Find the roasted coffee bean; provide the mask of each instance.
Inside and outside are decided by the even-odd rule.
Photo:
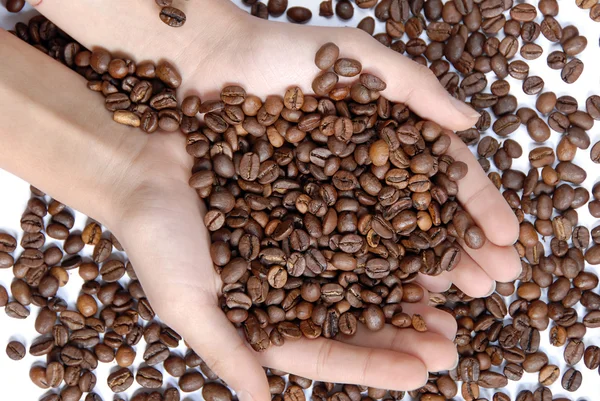
[[[329,42],[322,46],[317,52],[315,58],[315,63],[319,69],[323,70],[327,70],[332,67],[338,58],[340,51],[338,46],[333,43]]]
[[[180,27],[184,25],[186,21],[186,15],[180,10],[174,7],[169,6],[162,8],[159,15],[161,20],[166,24],[172,27]]]
[[[144,367],[137,370],[136,376],[136,380],[142,387],[147,388],[161,388],[162,384],[163,377],[161,372],[155,368],[149,367]]]
[[[573,368],[569,368],[563,375],[561,382],[562,388],[570,392],[576,391],[580,386],[582,381],[582,377],[581,372]]]
[[[25,0],[8,0],[6,3],[6,7],[7,11],[12,13],[16,13],[20,12],[23,8],[25,4]]]
[[[600,141],[597,142],[597,143],[592,146],[590,153],[590,157],[593,162],[598,164],[599,162],[600,164]]]
[[[10,253],[14,251],[16,249],[17,243],[16,239],[12,236],[8,234],[4,233],[0,233],[0,252]]]
[[[336,3],[335,12],[335,13],[340,19],[345,20],[349,20],[353,17],[354,13],[354,9],[352,3],[348,0],[349,1],[343,0],[341,0]]]
[[[591,370],[597,369],[600,365],[600,349],[596,346],[592,345],[585,348],[584,358],[584,362],[586,367]]]
[[[302,7],[292,7],[288,9],[286,14],[290,22],[297,23],[305,23],[312,18],[312,12],[308,8]]]
[[[6,349],[6,353],[9,358],[16,361],[20,360],[24,358],[26,354],[26,351],[24,345],[17,341],[12,341],[7,344]]]
[[[584,68],[584,64],[578,58],[574,58],[563,66],[561,73],[561,77],[563,81],[569,84],[574,83],[579,78],[582,73]]]
[[[570,365],[576,365],[583,357],[585,347],[582,341],[574,339],[574,340],[569,341],[564,350],[564,358],[566,363]]]
[[[109,64],[111,60],[111,56],[109,52],[103,49],[96,49],[91,53],[91,57],[89,62],[90,66],[96,73],[100,74],[104,74],[108,69]]]
[[[5,306],[5,312],[9,317],[17,319],[25,319],[29,316],[30,312],[26,307],[15,301],[11,301],[13,302],[8,302]]]
[[[501,117],[495,121],[492,127],[495,133],[503,137],[507,136],[516,130],[517,130],[521,122],[518,116],[514,115],[506,115]]]
[[[205,381],[203,376],[198,372],[191,372],[183,375],[179,380],[178,384],[181,391],[186,392],[193,392],[199,390],[203,386]]]
[[[116,393],[126,391],[133,383],[134,377],[130,369],[122,368],[108,375],[107,383],[111,390]]]
[[[168,347],[161,343],[156,342],[149,345],[146,349],[143,356],[145,362],[149,365],[155,365],[164,362],[169,356],[169,352]]]
[[[542,78],[537,76],[528,76],[523,82],[523,92],[529,95],[537,94],[541,92],[544,86],[544,82]]]

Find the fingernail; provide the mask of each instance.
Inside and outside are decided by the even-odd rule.
[[[254,399],[250,393],[246,391],[241,391],[237,393],[238,399],[240,401],[254,401]]]
[[[475,118],[479,119],[480,115],[479,113],[469,106],[462,101],[451,96],[450,97],[450,103],[462,114],[468,118],[470,118],[475,119]]]
[[[496,282],[494,279],[491,290],[483,297],[486,297],[490,296],[495,292],[496,288]]]

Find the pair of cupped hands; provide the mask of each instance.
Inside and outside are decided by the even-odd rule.
[[[188,183],[193,159],[185,152],[185,138],[180,134],[155,133],[151,136],[127,127],[127,139],[117,135],[112,143],[108,132],[119,130],[107,114],[101,128],[107,133],[99,145],[98,154],[110,154],[102,166],[94,166],[95,160],[87,160],[85,168],[95,168],[98,193],[81,194],[75,189],[51,195],[104,223],[123,244],[151,303],[160,317],[185,338],[188,343],[221,378],[236,391],[241,401],[264,401],[271,398],[263,366],[326,382],[350,383],[395,390],[415,389],[425,384],[430,372],[452,369],[458,360],[454,339],[457,327],[455,319],[448,314],[424,303],[403,305],[404,312],[422,314],[429,330],[423,333],[387,325],[381,331],[371,332],[361,326],[353,337],[290,341],[261,353],[251,350],[219,308],[220,280],[213,267],[209,252],[209,235],[203,224],[204,207]],[[315,51],[325,42],[334,42],[341,48],[341,55],[359,59],[365,68],[388,83],[382,95],[391,100],[405,103],[415,112],[452,130],[471,128],[479,117],[474,110],[449,96],[428,69],[381,45],[359,29],[311,27],[265,21],[252,17],[228,1],[204,0],[178,4],[188,15],[184,27],[174,29],[161,23],[155,3],[147,0],[109,1],[81,0],[30,0],[30,4],[90,50],[99,45],[115,54],[127,55],[137,61],[168,59],[180,70],[184,80],[178,98],[197,93],[204,99],[216,98],[223,85],[234,83],[263,98],[272,94],[283,94],[290,85],[298,85],[308,94],[318,70],[314,64]],[[458,268],[435,277],[419,276],[417,282],[430,292],[444,292],[453,283],[468,296],[479,297],[491,295],[497,282],[512,281],[520,275],[520,260],[512,245],[518,235],[518,222],[500,193],[491,183],[468,148],[453,134],[449,155],[468,164],[469,174],[460,181],[458,199],[489,238],[482,248],[476,250],[465,248]],[[104,114],[99,97],[97,105],[80,105]],[[63,67],[57,74],[73,74]],[[73,96],[86,91],[83,86]],[[44,189],[44,182],[34,184]]]

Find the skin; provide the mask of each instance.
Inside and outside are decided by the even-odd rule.
[[[82,78],[2,30],[0,40],[0,106],[3,111],[0,126],[0,167],[17,175],[56,198],[105,224],[124,245],[156,313],[188,342],[207,364],[237,392],[241,401],[271,399],[262,366],[275,368],[317,380],[351,383],[398,390],[416,389],[426,382],[427,372],[453,368],[458,359],[453,341],[457,326],[452,316],[423,304],[404,306],[408,313],[421,313],[430,329],[425,333],[388,326],[376,334],[361,328],[353,338],[301,340],[257,354],[249,348],[217,306],[221,283],[212,266],[208,250],[209,236],[203,224],[204,207],[188,184],[193,159],[185,152],[185,138],[179,134],[156,133],[151,135],[113,123],[98,94],[88,91]],[[179,68],[185,82],[178,95],[200,94],[203,99],[215,99],[218,89],[233,81],[259,97],[283,93],[292,82],[309,94],[311,81],[318,72],[313,63],[315,51],[326,41],[336,42],[344,56],[360,57],[365,69],[378,75],[389,84],[383,95],[391,100],[405,102],[417,113],[452,130],[467,129],[477,121],[477,112],[449,97],[429,70],[380,45],[357,29],[308,27],[266,22],[253,18],[223,0],[204,0],[202,9],[190,1],[182,4],[189,20],[182,28],[173,29],[160,22],[156,5],[146,0],[111,1],[77,0],[48,0],[32,2],[36,8],[89,49],[99,44],[115,54],[126,54],[138,61],[168,59]],[[511,281],[520,274],[520,261],[512,245],[518,236],[518,224],[511,210],[462,141],[453,135],[450,155],[469,164],[469,174],[459,183],[459,200],[485,232],[489,240],[481,250],[464,252],[460,265],[454,271],[435,277],[419,277],[419,282],[433,293],[446,290],[453,281],[466,295],[489,296],[498,281]],[[369,60],[378,60],[377,65],[369,65]],[[78,23],[85,14],[86,24]]]

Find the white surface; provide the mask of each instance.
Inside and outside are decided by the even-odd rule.
[[[528,62],[531,75],[539,75],[545,80],[545,90],[552,90],[559,96],[568,94],[577,98],[581,110],[585,108],[585,101],[590,94],[600,94],[600,71],[598,64],[600,53],[598,42],[600,35],[600,23],[595,23],[589,19],[587,10],[578,9],[573,0],[560,0],[561,13],[558,19],[563,27],[573,23],[588,40],[588,48],[579,57],[585,64],[584,72],[575,84],[567,85],[560,78],[560,71],[552,70],[546,65],[546,57],[551,51],[561,48],[556,44],[551,44],[542,35],[537,43],[544,47],[544,54],[537,60]],[[46,392],[33,385],[28,378],[29,367],[36,362],[45,363],[45,358],[35,358],[28,355],[23,361],[15,362],[8,359],[4,351],[5,344],[12,339],[20,340],[28,347],[36,336],[33,324],[38,308],[31,307],[31,316],[23,321],[10,319],[0,311],[0,400],[13,400],[34,401]],[[20,233],[19,220],[29,196],[29,185],[0,169],[0,230],[14,235]],[[582,361],[575,367],[583,373],[583,384],[577,392],[570,394],[562,389],[559,379],[551,388],[555,397],[560,395],[576,400],[599,400],[600,377],[597,371],[588,371]],[[372,14],[372,10],[363,10],[356,8],[353,20],[344,22],[335,17],[327,19],[318,16],[319,0],[289,0],[289,6],[303,5],[313,10],[312,25],[343,25],[354,26],[367,15]],[[589,176],[583,185],[589,190],[599,178],[600,166],[590,162],[589,150],[579,150],[575,162],[587,170]],[[529,167],[527,156],[532,143],[523,126],[511,137],[520,142],[524,150],[523,156],[513,163],[513,168],[527,171]],[[519,383],[509,383],[509,387],[501,391],[509,393],[514,401],[519,391],[526,389],[535,390],[537,386],[537,374],[525,374]],[[549,345],[548,331],[542,333],[542,350],[549,355],[550,363],[560,366],[562,374],[566,369],[562,354],[563,348],[555,348]],[[105,383],[110,370],[102,363],[96,371],[98,382],[96,390],[105,400],[113,400],[113,395]],[[70,285],[59,290],[59,295],[72,304],[78,296],[76,292],[82,282],[76,271],[72,271]],[[508,77],[512,89],[511,93],[518,98],[520,107],[526,106],[534,108],[535,96],[526,96],[521,89],[521,82]],[[11,29],[17,21],[29,19],[33,12],[10,15],[0,6],[0,28]],[[579,208],[580,223],[590,229],[599,223],[589,215],[587,207]],[[586,345],[600,345],[600,329],[588,330],[585,340]],[[13,273],[9,270],[0,270],[0,283],[9,289]],[[593,143],[600,141],[600,123],[596,123],[589,133]],[[85,216],[78,214],[76,228],[81,229],[85,223]],[[137,347],[138,357],[136,362],[140,361],[145,346],[142,341]],[[557,143],[561,136],[553,131],[549,146]],[[482,389],[481,396],[490,399],[494,392]],[[174,379],[165,374],[165,385],[176,383]],[[192,394],[185,399],[200,400],[200,394]],[[377,23],[376,33],[384,31],[383,24]],[[597,268],[586,266],[587,270],[599,273]],[[488,82],[493,82],[493,73],[489,73]],[[578,309],[581,320],[583,309],[579,304]],[[532,4],[537,5],[537,0],[527,0]],[[130,398],[132,390],[138,388],[135,384],[129,392]],[[115,364],[108,364],[111,370]],[[286,20],[284,15],[278,20]],[[488,134],[494,135],[490,128]],[[241,0],[234,0],[240,5]],[[536,21],[541,21],[539,14]]]

